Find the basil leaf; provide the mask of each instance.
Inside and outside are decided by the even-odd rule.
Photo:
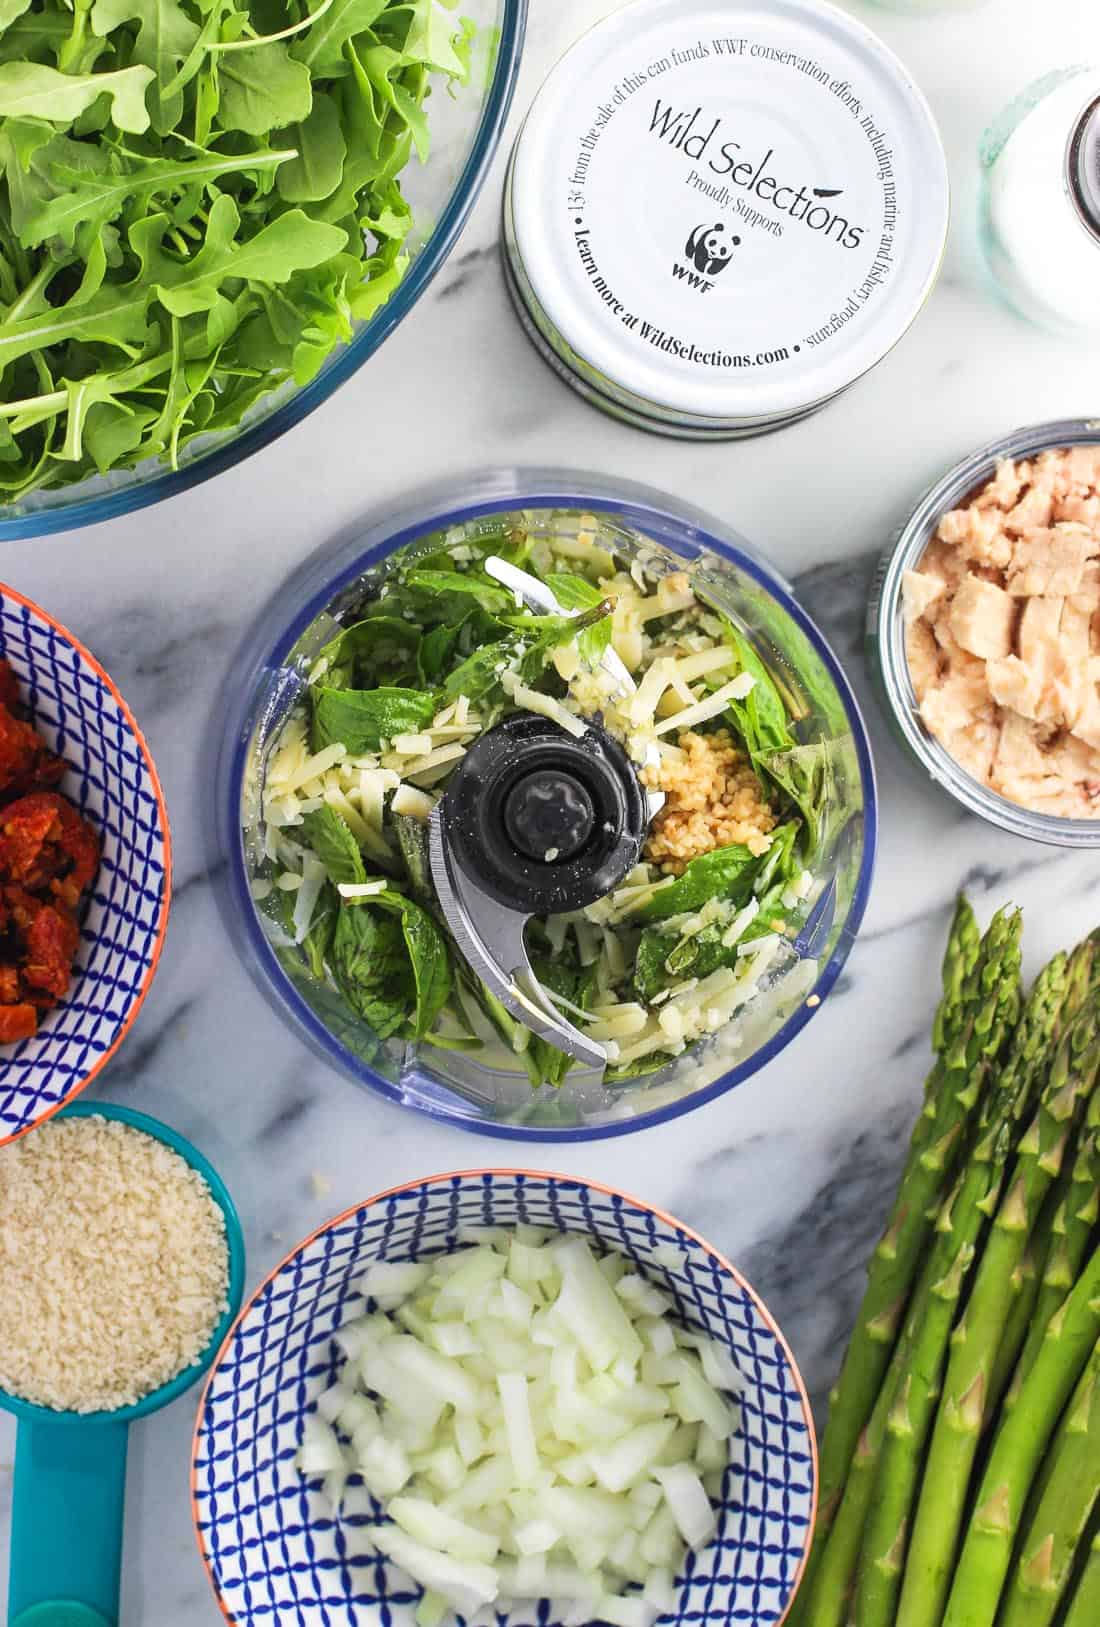
[[[381,908],[398,908],[405,942],[412,968],[416,992],[416,1011],[413,1027],[414,1037],[421,1038],[432,1027],[451,993],[452,979],[449,953],[445,937],[430,914],[411,900],[397,894],[387,894],[380,897]]]
[[[321,681],[327,689],[370,689],[383,678],[393,687],[404,687],[406,680],[418,678],[418,653],[421,640],[419,629],[408,621],[393,616],[370,616],[345,629],[321,650],[319,659],[327,659],[328,665]]]
[[[450,994],[452,983],[449,953],[445,937],[429,912],[402,894],[390,890],[361,900],[345,900],[344,913],[359,915],[380,911],[396,923],[405,949],[407,971],[411,978],[411,998],[406,998],[404,1013],[411,1037],[420,1038],[431,1028]]]
[[[430,868],[429,834],[427,823],[423,820],[409,815],[395,814],[391,816],[411,888],[415,895],[424,902],[431,902],[436,896]]]
[[[337,918],[330,951],[331,968],[338,988],[358,1015],[366,1021],[379,1039],[389,1038],[405,1025],[409,1011],[416,1006],[416,987],[400,918],[374,909],[342,907]]]
[[[636,921],[653,922],[698,909],[711,898],[719,897],[741,905],[748,900],[762,861],[741,843],[715,849],[691,860],[682,873],[670,886],[660,888],[631,918]]]
[[[483,573],[472,571],[415,569],[406,574],[405,583],[407,588],[430,596],[437,614],[447,595],[472,596],[482,608],[493,615],[503,614],[515,608],[515,597],[511,592]],[[463,607],[461,612],[464,616],[468,607]]]
[[[809,864],[823,847],[829,809],[839,800],[835,796],[834,758],[836,750],[835,742],[825,741],[803,746],[794,746],[786,751],[760,755],[754,762],[798,809],[805,824],[805,860]]]
[[[308,931],[301,947],[307,959],[312,976],[318,981],[323,981],[341,904],[340,896],[331,882],[326,884],[316,902]]]
[[[537,979],[550,992],[564,997],[583,1011],[588,1010],[597,989],[595,964],[585,968],[563,955],[531,954],[531,965]],[[529,1048],[538,1069],[541,1083],[559,1087],[574,1060],[548,1042],[533,1035]]]
[[[731,700],[727,706],[754,761],[761,753],[787,750],[796,744],[789,727],[787,710],[771,675],[750,642],[735,628],[728,618],[723,617],[723,637],[735,653],[739,671],[749,673],[755,680],[752,690],[742,700]]]
[[[343,743],[352,757],[378,751],[382,740],[423,728],[432,721],[438,707],[435,695],[417,690],[398,688],[380,688],[368,691],[335,689],[323,687],[311,690],[313,709],[312,744],[315,751],[333,743]]]
[[[367,880],[366,872],[359,846],[346,822],[335,809],[326,806],[303,815],[301,829],[306,843],[324,866],[331,882],[337,885],[359,884]]]
[[[603,595],[596,586],[580,575],[562,572],[547,574],[543,579],[546,586],[550,588],[558,602],[564,610],[583,610],[590,609],[602,602]]]

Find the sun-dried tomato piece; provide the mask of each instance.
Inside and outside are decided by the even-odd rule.
[[[70,982],[72,962],[79,942],[79,930],[74,920],[66,913],[52,905],[44,904],[30,924],[25,936],[26,956],[22,969],[24,982],[34,989],[41,989],[60,1000],[66,993]]]
[[[63,796],[51,792],[35,792],[12,803],[0,811],[0,875],[35,891],[48,887],[72,909],[98,869],[99,844],[95,833]]]
[[[10,664],[6,659],[0,658],[0,705],[15,713],[20,706],[20,698],[17,678]]]
[[[32,886],[39,885],[50,878],[57,866],[47,849],[58,847],[57,860],[59,864],[62,827],[60,808],[62,800],[55,792],[31,793],[0,810],[0,872],[12,881]]]
[[[0,1043],[13,1043],[33,1036],[37,1029],[38,1016],[34,1006],[26,1003],[12,1005],[0,1006]]]
[[[17,1003],[20,998],[20,985],[19,968],[15,965],[3,963],[0,967],[0,1005],[9,1005]]]

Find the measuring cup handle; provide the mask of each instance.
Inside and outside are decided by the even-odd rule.
[[[22,1419],[18,1426],[13,1488],[8,1627],[117,1627],[128,1425],[109,1421],[82,1419],[77,1423]]]

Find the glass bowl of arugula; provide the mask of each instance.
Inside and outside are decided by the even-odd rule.
[[[225,916],[249,969],[274,1006],[327,1061],[383,1097],[468,1128],[509,1137],[555,1140],[618,1135],[680,1115],[740,1083],[778,1054],[810,1019],[836,981],[865,913],[876,843],[876,796],[869,744],[855,698],[834,654],[779,575],[732,531],[647,489],[574,474],[506,470],[477,476],[465,494],[435,492],[308,559],[263,613],[238,658],[227,689],[235,698],[210,784]],[[575,736],[593,724],[624,753],[644,790],[657,793],[637,863],[589,906],[529,920],[525,945],[541,991],[606,1054],[605,1067],[576,1062],[501,1006],[453,935],[451,902],[439,892],[428,822],[467,751],[491,731],[533,716]],[[516,589],[526,580],[551,593],[561,614],[530,606]]]
[[[403,0],[176,0],[13,0],[0,24],[0,540],[91,524],[171,495],[239,461],[297,423],[363,364],[414,305],[456,241],[495,152],[517,77],[528,0]]]

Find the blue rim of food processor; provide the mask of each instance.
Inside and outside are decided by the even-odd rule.
[[[75,1118],[101,1117],[121,1122],[165,1144],[202,1177],[225,1220],[229,1275],[226,1291],[227,1304],[199,1357],[172,1379],[128,1407],[78,1414],[81,1422],[126,1425],[175,1401],[203,1377],[208,1367],[216,1359],[240,1311],[245,1279],[245,1252],[242,1227],[236,1206],[223,1180],[199,1149],[171,1126],[142,1112],[109,1102],[98,1103],[85,1101],[66,1106],[53,1119],[54,1124]],[[6,1391],[3,1409],[23,1421],[56,1423],[74,1415],[26,1401]]]
[[[869,898],[878,838],[877,788],[868,734],[855,693],[831,646],[795,597],[791,585],[742,539],[732,542],[715,531],[718,521],[687,504],[671,509],[666,495],[636,483],[571,472],[496,470],[473,475],[467,487],[482,494],[478,499],[456,499],[453,485],[438,487],[391,516],[368,516],[363,530],[386,530],[386,536],[338,567],[308,598],[272,644],[266,630],[274,605],[304,577],[314,584],[330,551],[345,561],[355,533],[347,532],[304,564],[277,593],[250,634],[233,673],[234,686],[243,681],[245,711],[236,703],[213,772],[216,862],[227,865],[227,887],[223,907],[232,934],[244,948],[249,972],[335,1068],[393,1103],[471,1132],[501,1139],[566,1143],[612,1138],[667,1123],[737,1087],[777,1056],[809,1022],[837,981],[858,934]],[[707,550],[730,562],[764,588],[804,634],[835,685],[851,727],[863,794],[863,844],[858,877],[841,937],[815,983],[777,1033],[749,1057],[691,1095],[626,1119],[564,1127],[496,1121],[463,1114],[440,1098],[415,1100],[338,1042],[289,980],[262,928],[250,888],[241,827],[242,790],[258,709],[255,702],[265,685],[271,701],[271,681],[304,633],[368,569],[418,538],[499,513],[542,509],[565,509],[608,514],[688,560]]]
[[[530,0],[504,0],[491,81],[472,146],[441,216],[401,283],[383,306],[315,377],[264,418],[200,454],[183,468],[171,469],[117,489],[102,490],[82,500],[67,503],[63,500],[19,514],[6,515],[0,502],[0,542],[56,533],[119,517],[192,488],[239,463],[286,433],[321,405],[373,355],[415,305],[451,253],[477,199],[498,146],[517,83]]]

